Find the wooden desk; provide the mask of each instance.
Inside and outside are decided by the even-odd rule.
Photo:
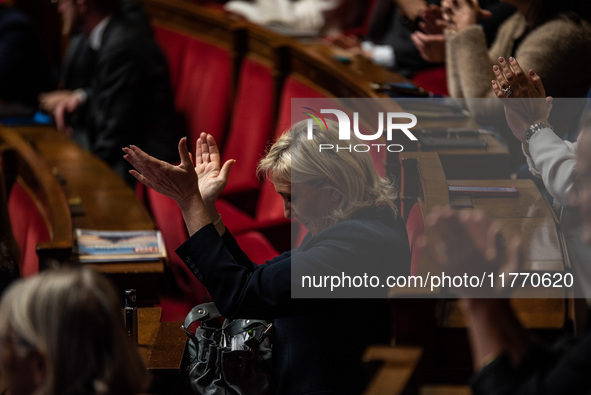
[[[164,375],[179,374],[186,343],[186,334],[181,330],[182,322],[161,322],[162,309],[158,307],[151,308],[138,308],[138,350],[145,362],[149,371],[154,375]]]
[[[154,229],[155,225],[145,207],[136,200],[134,192],[107,164],[88,151],[82,148],[66,136],[52,127],[33,126],[13,128],[32,144],[42,158],[46,161],[52,172],[58,179],[72,209],[78,207],[72,214],[73,227],[106,230],[131,230]],[[108,275],[121,291],[127,288],[137,288],[138,300],[141,305],[150,305],[158,303],[158,276],[164,272],[164,261],[149,262],[99,263],[90,265],[95,269]]]
[[[435,206],[448,204],[455,205],[447,189],[447,185],[480,186],[516,186],[520,196],[512,198],[486,198],[472,197],[468,198],[468,206],[455,207],[459,209],[479,209],[485,212],[490,219],[500,221],[504,235],[508,240],[517,234],[522,238],[525,257],[525,270],[552,271],[564,271],[565,265],[557,229],[557,219],[548,203],[531,180],[446,180],[438,155],[434,153],[401,153],[402,165],[405,172],[402,197],[406,207],[406,201],[419,200],[424,218]],[[421,254],[421,260],[419,264],[419,273],[437,273],[441,271],[437,264],[431,261],[429,254]],[[429,228],[424,231],[429,235]]]
[[[509,151],[504,147],[491,135],[483,135],[487,142],[487,147],[482,149],[437,149],[436,151],[439,156],[441,162],[445,173],[448,179],[484,179],[509,178]]]
[[[506,239],[511,240],[514,236],[518,236],[522,239],[525,255],[524,270],[543,271],[564,271],[564,262],[557,230],[558,221],[548,203],[531,180],[448,180],[448,185],[478,186],[513,186],[518,188],[520,196],[513,198],[509,197],[483,198],[472,197],[473,208],[481,210],[487,214],[490,218],[500,222]],[[453,200],[449,203],[454,206]]]
[[[565,262],[557,229],[557,220],[547,201],[541,194],[533,182],[529,180],[446,180],[437,154],[416,152],[401,154],[402,163],[405,173],[402,197],[406,207],[414,200],[419,202],[424,218],[428,215],[434,207],[450,204],[453,206],[457,201],[449,196],[447,185],[484,186],[516,186],[520,192],[518,197],[494,198],[468,197],[458,209],[478,209],[484,211],[489,218],[500,222],[504,237],[508,240],[517,235],[522,239],[525,259],[523,271],[561,272],[565,270]],[[553,288],[543,290],[543,299],[527,300],[529,290],[514,292],[513,304],[519,317],[527,328],[562,328],[565,316],[565,290],[560,288]],[[456,304],[447,303],[447,311],[441,314],[441,325],[447,327],[465,327],[464,319]],[[417,274],[438,273],[442,271],[438,264],[433,261],[433,252],[421,254]],[[424,292],[420,290],[409,289],[402,292],[411,294]],[[430,230],[426,226],[425,233],[430,238]],[[398,295],[401,290],[393,291],[393,295]]]
[[[531,180],[448,180],[448,185],[483,186],[516,186],[519,191],[519,197],[487,198],[472,197],[473,209],[482,210],[491,219],[499,222],[505,239],[510,240],[516,236],[521,237],[524,256],[522,272],[564,272],[565,268],[560,241],[557,230],[557,220],[549,204]],[[519,319],[526,328],[563,329],[566,314],[566,291],[562,288],[528,289],[520,288],[513,291],[511,303]],[[442,325],[449,327],[462,328],[466,325],[463,313],[456,303],[447,303]],[[529,299],[532,295],[537,299]],[[453,198],[450,203],[453,207]]]

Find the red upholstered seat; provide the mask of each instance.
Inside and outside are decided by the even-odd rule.
[[[224,143],[223,156],[224,160],[232,158],[237,160],[236,166],[232,167],[232,174],[223,193],[225,195],[257,190],[260,183],[256,175],[256,170],[258,162],[265,152],[266,146],[271,136],[273,129],[273,79],[270,68],[247,57],[242,64],[229,133]]]
[[[449,95],[447,83],[446,67],[438,67],[417,72],[413,75],[412,80],[414,84],[421,87],[427,91],[431,92],[435,94],[447,96]]]
[[[179,87],[183,62],[185,55],[187,43],[189,42],[189,37],[180,33],[168,29],[162,26],[157,25],[153,25],[153,30],[155,38],[163,51],[167,59],[173,92],[177,92]]]
[[[173,297],[163,298],[162,303],[163,310],[171,309],[164,315],[173,320],[186,308],[212,300],[205,287],[197,279],[177,255],[175,251],[188,237],[182,214],[173,200],[160,194],[149,188],[145,188],[146,200],[154,219],[156,226],[161,230],[167,251],[168,263],[176,283],[184,298],[180,299]],[[277,250],[273,248],[268,240],[258,232],[246,231],[244,232],[235,232],[235,238],[246,253],[254,262],[261,263],[278,255]],[[229,214],[228,219],[233,218]]]
[[[280,100],[278,118],[274,138],[276,139],[289,129],[292,123],[291,98],[322,98],[326,97],[323,93],[307,85],[292,77],[288,77],[285,81]],[[289,222],[284,218],[283,209],[283,203],[281,198],[275,191],[273,184],[270,182],[263,182],[259,195],[255,215],[258,222],[276,225],[281,223]],[[292,120],[295,122],[306,118],[307,116],[298,110],[293,116],[300,118]]]
[[[419,238],[424,234],[424,223],[420,207],[418,203],[415,203],[411,209],[406,221],[406,227],[411,254],[411,275],[415,275],[417,271],[417,267],[420,259],[421,252],[421,248],[418,243]]]
[[[241,248],[251,260],[259,265],[279,255],[279,253],[261,233],[257,231],[250,231],[235,235],[236,240]]]
[[[200,303],[212,301],[205,287],[200,283],[177,255],[175,251],[188,237],[187,231],[179,208],[173,200],[147,187],[146,192],[147,203],[157,227],[161,231],[166,247],[168,258],[168,264],[178,287],[189,303],[193,305]]]
[[[27,277],[39,272],[39,260],[36,251],[37,243],[50,241],[50,235],[48,226],[46,220],[32,195],[17,181],[12,188],[8,200],[8,209],[15,238],[19,246],[21,254],[19,265],[21,276]]]
[[[231,78],[231,58],[228,50],[200,40],[191,36],[186,45],[179,80],[179,85],[175,95],[175,105],[177,109],[185,118],[187,126],[190,148],[193,152],[195,143],[201,132],[211,133],[218,143],[222,145],[229,119]]]
[[[324,93],[308,85],[293,77],[290,76],[286,78],[281,94],[277,124],[275,128],[275,138],[279,137],[284,132],[289,129],[292,123],[291,100],[293,98],[310,98],[314,99],[327,97]],[[296,122],[307,118],[307,116],[300,111],[297,111],[293,113],[297,118],[292,120]]]

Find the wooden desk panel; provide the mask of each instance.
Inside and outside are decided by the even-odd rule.
[[[137,202],[133,191],[108,165],[88,151],[83,149],[63,134],[50,127],[20,127],[15,129],[31,142],[51,167],[53,172],[62,183],[62,187],[70,201],[80,199],[85,215],[73,217],[74,227],[82,227],[109,230],[115,229],[124,230],[154,229],[154,224],[145,207]]]
[[[516,235],[522,238],[525,258],[524,270],[541,271],[565,271],[565,262],[557,229],[557,219],[548,203],[531,180],[445,180],[437,154],[416,152],[401,154],[403,167],[408,167],[403,163],[417,161],[413,167],[417,169],[416,174],[410,177],[405,177],[403,189],[404,198],[419,198],[423,215],[427,216],[433,207],[450,203],[447,185],[482,186],[516,186],[520,192],[518,197],[489,198],[475,197],[468,198],[473,208],[483,210],[490,219],[500,221],[504,236],[508,241]],[[421,255],[417,274],[440,273],[441,269],[433,260],[434,250]],[[407,197],[405,189],[410,189],[412,193]],[[424,233],[429,237],[430,232],[427,226]]]
[[[502,218],[497,220],[500,222],[504,237],[509,240],[516,236],[521,238],[524,252],[525,253],[524,270],[543,271],[565,271],[564,262],[555,223],[552,219],[544,218]]]
[[[495,187],[504,186],[516,186],[519,192],[519,197],[506,197],[484,198],[472,197],[473,207],[484,211],[490,218],[544,218],[553,219],[554,216],[547,202],[541,194],[535,184],[530,180],[448,180],[447,185],[476,186],[491,186]]]
[[[172,374],[179,374],[186,343],[186,336],[181,328],[182,322],[161,322],[162,311],[160,307],[155,307],[151,308],[138,308],[138,350],[143,359],[146,364],[147,368],[153,375]]]
[[[505,238],[510,241],[515,235],[522,239],[525,256],[524,269],[538,271],[564,271],[564,261],[557,231],[557,221],[548,203],[531,180],[449,180],[447,185],[484,186],[516,186],[519,191],[519,197],[471,198],[475,209],[482,210],[489,217],[500,222]]]
[[[51,127],[35,126],[13,128],[33,145],[41,157],[46,161],[52,172],[57,178],[70,204],[80,204],[83,212],[73,213],[72,219],[73,227],[106,230],[131,230],[154,229],[155,225],[145,207],[136,200],[134,191],[104,162],[90,152],[82,148],[62,133]],[[138,302],[142,305],[150,305],[158,303],[158,278],[164,271],[164,261],[147,262],[97,263],[90,266],[109,275],[121,292],[128,288],[136,288],[138,293]]]

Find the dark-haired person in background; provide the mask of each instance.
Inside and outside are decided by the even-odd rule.
[[[43,51],[39,34],[32,22],[25,14],[7,5],[5,1],[0,1],[0,102],[11,103],[33,106],[37,104],[37,97],[40,92],[52,88],[50,73]]]

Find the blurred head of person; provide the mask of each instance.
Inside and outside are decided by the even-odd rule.
[[[342,146],[345,142],[339,139],[339,128],[336,122],[327,120],[328,129],[312,123],[312,139],[308,138],[308,121],[304,120],[295,124],[274,143],[260,163],[258,170],[260,175],[266,177],[272,181],[278,194],[283,198],[284,212],[286,218],[295,218],[313,235],[340,221],[351,218],[361,210],[377,206],[385,207],[397,215],[395,203],[396,193],[392,183],[378,175],[374,167],[369,152],[355,152],[355,150],[320,150],[320,146]],[[346,145],[356,146],[365,143],[352,133],[350,140],[346,141]]]
[[[17,281],[7,290],[0,303],[0,366],[7,393],[11,395],[41,394],[50,395],[138,394],[146,391],[147,372],[140,356],[124,331],[121,312],[115,290],[104,276],[86,267],[74,268],[63,268],[45,271],[36,276]]]
[[[121,0],[57,0],[58,6],[58,10],[62,19],[62,34],[68,36],[84,32],[88,34],[102,20],[106,17],[114,14],[120,11],[121,7]]]

